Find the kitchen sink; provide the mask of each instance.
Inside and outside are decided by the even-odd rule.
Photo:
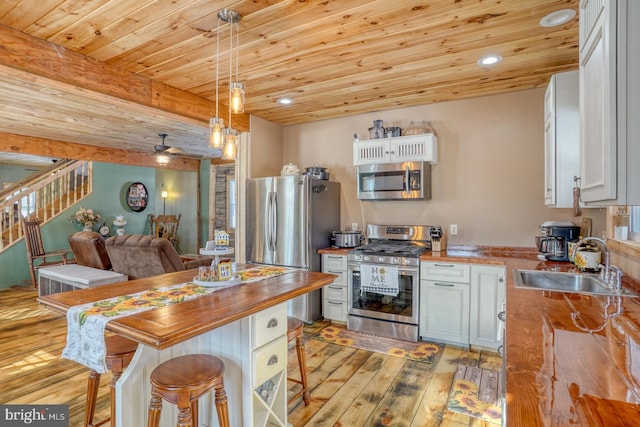
[[[558,272],[538,270],[514,270],[514,278],[516,288],[531,289],[564,292],[609,295],[618,295],[630,297],[640,297],[637,293],[623,288],[619,294],[611,290],[597,275],[581,273]]]

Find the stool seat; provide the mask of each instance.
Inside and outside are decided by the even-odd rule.
[[[110,400],[111,404],[110,413],[110,417],[94,424],[95,409],[101,374],[92,369],[89,374],[84,425],[87,427],[96,427],[104,424],[115,418],[115,385],[126,367],[128,366],[132,359],[138,346],[137,342],[131,340],[118,335],[105,336],[106,356],[105,360],[107,368],[112,372],[112,380],[110,384]]]
[[[296,318],[289,316],[287,319],[287,342],[296,341],[296,350],[299,368],[300,370],[300,380],[290,377],[286,378],[288,380],[302,385],[302,389],[291,397],[288,402],[289,404],[299,397],[302,396],[305,406],[309,406],[309,396],[306,366],[306,362],[303,335],[304,329],[304,325],[302,321]]]
[[[221,427],[229,427],[227,400],[223,382],[224,364],[222,360],[212,355],[198,354],[193,354],[173,358],[158,365],[151,374],[150,379],[152,387],[151,392],[152,396],[149,408],[149,427],[155,427],[159,426],[162,399],[177,405],[179,410],[177,426],[198,426],[198,398],[215,388],[215,403],[219,421]]]

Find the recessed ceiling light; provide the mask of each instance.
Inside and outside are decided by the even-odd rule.
[[[483,66],[489,66],[497,64],[502,61],[502,57],[498,55],[486,55],[477,61],[478,65]]]
[[[282,97],[278,99],[277,102],[282,105],[289,105],[293,103],[293,99],[286,97]]]
[[[539,24],[543,27],[552,27],[561,25],[566,23],[570,21],[576,14],[575,10],[569,9],[563,9],[551,13],[541,19]]]

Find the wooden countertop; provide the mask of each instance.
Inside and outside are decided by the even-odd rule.
[[[159,349],[163,349],[190,338],[317,289],[331,283],[337,276],[329,274],[301,270],[251,283],[237,285],[219,290],[211,294],[169,306],[146,311],[133,315],[111,320],[107,325],[107,329],[114,332],[142,343]],[[156,287],[164,287],[191,281],[197,274],[197,269],[179,272],[69,292],[65,292],[39,297],[38,301],[51,308],[65,312],[72,306],[128,294],[136,293]],[[244,267],[238,266],[239,271]]]
[[[439,260],[452,262],[505,264],[507,271],[507,312],[505,345],[506,389],[506,420],[509,427],[573,425],[588,426],[637,426],[640,419],[640,312],[640,299],[627,297],[613,298],[591,295],[539,291],[515,288],[512,270],[523,269],[569,271],[574,269],[572,264],[536,260],[535,251],[471,250],[454,249],[440,253],[427,253],[420,258],[425,261]],[[638,280],[624,276],[623,286],[638,289]],[[572,313],[580,313],[575,325]],[[603,317],[606,309],[610,314],[608,318]],[[590,328],[591,332],[581,329]]]

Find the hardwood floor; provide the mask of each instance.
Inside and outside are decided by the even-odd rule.
[[[470,351],[454,346],[446,346],[440,356],[430,364],[323,342],[311,338],[327,323],[317,322],[305,328],[307,368],[311,395],[310,405],[305,407],[301,399],[289,405],[289,421],[294,427],[339,426],[349,427],[366,426],[460,426],[487,427],[491,424],[446,410],[446,399],[458,364],[475,365],[485,368],[500,368],[501,360],[494,352]],[[32,288],[17,288],[0,291],[0,390],[0,404],[69,404],[71,427],[81,426],[83,421],[88,369],[76,363],[59,357],[66,341],[66,319],[63,315],[41,306],[35,301],[36,293]],[[102,376],[96,412],[97,421],[109,415],[109,390],[110,373]],[[289,376],[299,377],[299,372],[293,346],[289,354]],[[299,385],[289,381],[289,395],[293,394]]]

